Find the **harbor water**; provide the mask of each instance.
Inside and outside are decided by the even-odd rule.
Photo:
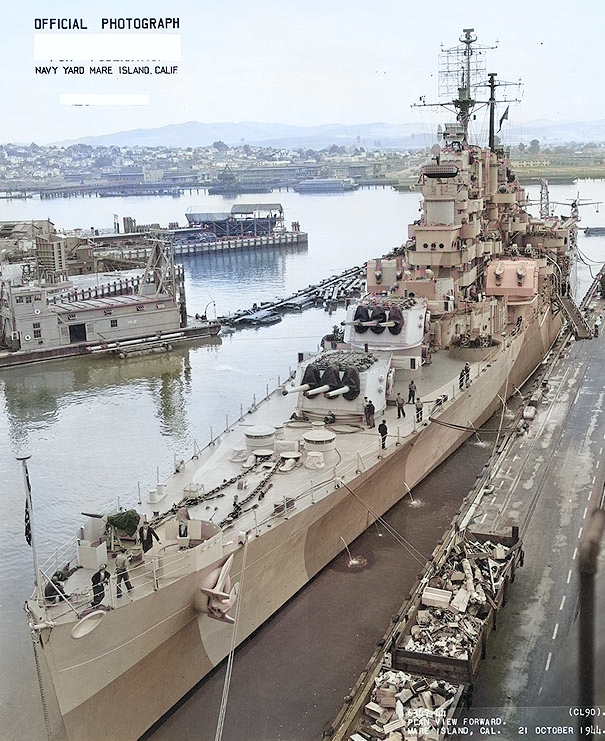
[[[317,349],[320,338],[345,317],[342,307],[331,314],[319,307],[286,315],[281,323],[264,328],[249,328],[167,354],[121,360],[86,357],[0,371],[0,474],[3,484],[0,505],[2,527],[0,593],[0,737],[2,741],[43,740],[45,734],[27,622],[21,606],[34,585],[31,552],[23,537],[24,497],[22,473],[16,457],[27,453],[34,505],[34,531],[39,558],[44,558],[76,532],[83,511],[106,513],[119,506],[130,507],[173,471],[175,460],[191,455],[194,445],[204,446],[289,375],[300,352]],[[264,249],[183,257],[189,314],[223,315],[284,296],[385,252],[406,240],[407,224],[418,217],[420,195],[379,188],[334,195],[301,195],[289,192],[237,197],[236,202],[282,202],[288,222],[297,220],[310,237],[306,249]],[[404,595],[396,593],[397,578],[387,582],[387,572],[396,572],[401,554],[376,530],[360,547],[368,557],[368,570],[347,571],[343,555],[241,649],[242,665],[257,645],[265,666],[285,667],[284,646],[294,644],[299,651],[320,655],[321,614],[306,641],[288,641],[288,632],[310,624],[305,592],[343,603],[339,619],[350,628],[355,604],[375,603],[371,618],[354,628],[339,654],[339,678],[329,682],[329,697],[315,698],[318,689],[309,685],[292,709],[297,723],[282,731],[272,723],[278,696],[275,686],[259,710],[264,720],[259,738],[313,739],[336,711]],[[228,211],[234,201],[200,194],[179,197],[87,198],[0,202],[0,221],[49,218],[58,229],[111,228],[115,214],[134,217],[138,223],[185,221],[185,208],[195,204],[205,211]],[[482,440],[475,439],[446,464],[446,473],[419,498],[438,528],[446,527],[456,500],[466,493],[489,450]],[[206,683],[205,695],[193,696],[153,733],[160,739],[207,738],[194,733],[198,715],[216,716],[220,679],[218,671]],[[580,253],[596,263],[605,260],[605,238],[579,236]],[[406,501],[392,517],[413,536],[412,517],[425,518]],[[580,197],[593,202],[605,197],[603,182],[581,182]],[[551,199],[561,205],[577,196],[578,185],[551,186]],[[587,286],[600,265],[578,265],[579,292]],[[235,687],[256,681],[257,656],[234,681]],[[581,209],[583,227],[603,225],[593,205]],[[287,689],[292,677],[282,668],[274,684]],[[235,725],[230,739],[241,738]],[[557,212],[568,213],[567,206],[557,205]],[[286,632],[275,637],[281,621]],[[420,540],[417,548],[428,556]]]

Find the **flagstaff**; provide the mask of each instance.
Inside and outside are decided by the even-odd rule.
[[[23,456],[17,456],[17,460],[21,462],[23,471],[25,495],[26,496],[25,509],[25,536],[26,540],[32,549],[32,554],[34,570],[34,581],[36,598],[40,601],[41,595],[41,591],[40,574],[38,566],[34,535],[34,524],[33,505],[31,497],[31,487],[27,465],[27,461],[32,455],[27,455]]]

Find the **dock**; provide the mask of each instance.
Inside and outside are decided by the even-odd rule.
[[[599,373],[605,348],[605,338],[577,341],[578,321],[571,321],[529,384],[521,390],[523,398],[516,417],[504,435],[415,583],[404,585],[407,595],[337,715],[324,731],[324,737],[342,741],[372,741],[385,738],[444,739],[451,733],[471,733],[473,722],[494,723],[511,729],[535,722],[571,726],[563,708],[555,720],[556,702],[543,697],[543,690],[564,685],[565,705],[577,704],[575,675],[564,664],[558,676],[550,677],[557,647],[571,630],[575,618],[577,581],[575,560],[584,521],[589,522],[591,512],[603,506],[605,475],[599,468],[605,424],[594,396],[603,393]],[[460,612],[449,605],[451,583],[468,578],[459,562],[461,551],[474,553],[462,541],[469,538],[487,552],[468,557],[475,580],[481,564],[486,598],[483,623],[468,622],[462,586],[454,595]],[[605,299],[599,295],[600,275],[594,282],[581,307],[585,324],[599,323],[605,311]],[[393,713],[396,703],[405,701],[405,723]],[[547,622],[534,622],[537,603]],[[419,733],[418,719],[421,715],[424,734]],[[449,582],[439,584],[445,572]]]
[[[173,247],[175,256],[192,255],[247,249],[261,249],[271,247],[300,247],[308,245],[308,234],[304,232],[283,232],[270,235],[247,237],[233,237],[211,241],[179,242],[175,240]]]
[[[232,237],[206,241],[185,239],[194,230],[186,228],[174,230],[157,227],[131,233],[103,234],[89,237],[90,243],[94,245],[98,256],[103,256],[106,262],[117,261],[130,267],[145,264],[150,254],[149,240],[154,237],[165,236],[173,239],[173,251],[175,256],[184,256],[253,249],[280,248],[306,248],[308,244],[308,234],[300,231],[288,231],[268,235],[245,237]]]

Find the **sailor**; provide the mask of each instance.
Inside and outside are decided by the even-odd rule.
[[[139,537],[144,554],[151,549],[153,545],[153,538],[159,543],[161,542],[154,528],[145,520],[139,530]]]
[[[122,593],[121,586],[121,582],[124,582],[129,592],[133,589],[132,585],[129,579],[128,567],[131,557],[127,553],[126,548],[122,547],[116,558],[115,564],[116,566],[116,577],[117,575],[116,585],[117,597],[121,599]]]
[[[366,407],[367,411],[367,422],[369,427],[375,427],[375,407],[370,399]]]
[[[416,386],[414,381],[413,379],[409,382],[408,389],[408,403],[414,404],[415,400],[416,390]]]
[[[368,397],[364,397],[364,413],[367,427],[368,426],[370,426],[369,409],[369,402]]]
[[[176,514],[176,518],[179,525],[179,537],[187,537],[188,531],[188,521],[190,520],[190,516],[187,508],[183,506],[179,508]]]
[[[382,444],[381,445],[382,449],[386,449],[386,443],[388,431],[385,418],[383,419],[378,427],[378,431],[381,436],[381,440]]]
[[[59,577],[60,581],[66,581],[74,573],[82,567],[78,565],[74,567],[70,567],[70,561],[63,566],[63,568],[54,573]]]
[[[101,564],[98,571],[94,573],[91,578],[93,593],[93,597],[92,606],[94,607],[98,605],[103,601],[105,594],[105,585],[109,583],[110,579],[110,574],[107,568],[106,564]]]
[[[459,388],[461,391],[464,387],[465,379],[465,371],[464,367],[460,370],[459,379]]]
[[[405,408],[404,410],[405,403],[403,398],[399,392],[397,393],[396,402],[398,415],[398,419],[406,416],[405,413]]]
[[[60,573],[56,572],[55,573],[45,587],[44,594],[45,600],[50,603],[54,603],[62,598],[67,599],[67,596],[61,583]]]
[[[421,422],[423,418],[423,404],[420,398],[417,398],[415,402],[416,414],[416,422]]]
[[[464,368],[464,378],[465,386],[468,387],[470,383],[470,366],[468,362],[466,362]]]

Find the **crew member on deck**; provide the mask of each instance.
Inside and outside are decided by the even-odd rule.
[[[139,529],[139,537],[141,544],[143,552],[145,553],[151,549],[153,545],[153,541],[154,537],[159,544],[161,542],[154,528],[145,521]]]
[[[116,557],[115,563],[116,569],[116,577],[117,597],[121,598],[122,595],[121,584],[123,582],[130,593],[133,588],[129,578],[128,566],[130,561],[130,557],[127,553],[126,548],[122,548]]]
[[[68,598],[61,583],[60,575],[56,572],[47,584],[44,591],[45,600],[50,603],[54,603],[58,601],[62,598]]]
[[[110,574],[107,568],[106,564],[101,564],[98,571],[94,573],[91,578],[93,593],[92,607],[99,605],[103,600],[105,596],[105,585],[109,583],[110,579]]]
[[[187,508],[183,506],[178,509],[176,516],[178,522],[179,532],[179,537],[187,537],[188,531],[188,521],[190,520],[190,516]]]
[[[375,407],[372,401],[373,400],[369,400],[367,406],[367,419],[369,427],[375,427]]]
[[[420,398],[417,398],[415,402],[416,414],[416,422],[421,422],[423,418],[423,404]]]

